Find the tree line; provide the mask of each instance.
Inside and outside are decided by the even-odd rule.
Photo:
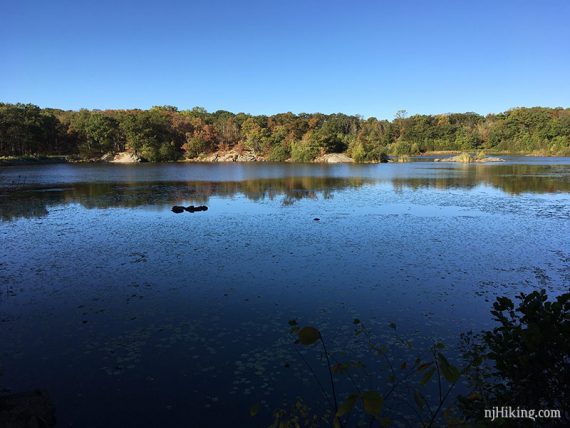
[[[128,150],[149,161],[171,161],[186,158],[193,158],[220,150],[253,151],[256,155],[271,161],[310,161],[322,154],[345,152],[357,161],[377,161],[388,155],[411,155],[434,151],[454,150],[463,151],[493,151],[550,155],[570,155],[570,108],[515,108],[502,113],[484,116],[474,113],[459,113],[432,115],[409,115],[400,110],[392,121],[342,114],[300,113],[283,113],[269,116],[230,112],[221,110],[211,113],[200,107],[181,111],[171,106],[159,106],[146,110],[85,110],[73,111],[39,107],[31,104],[12,104],[0,103],[0,156],[13,157],[55,155],[71,155],[86,159],[96,159],[106,154]]]

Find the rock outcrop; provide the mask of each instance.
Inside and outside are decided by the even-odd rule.
[[[341,153],[330,153],[322,156],[318,157],[313,161],[316,163],[354,163],[355,161],[351,158],[345,154]]]
[[[234,150],[224,152],[220,152],[220,151],[196,158],[190,160],[190,161],[211,162],[250,162],[263,161],[264,159],[260,156],[256,155],[253,151],[248,151],[238,152]]]
[[[120,163],[124,164],[133,163],[139,163],[143,161],[141,157],[130,152],[122,152],[117,154],[116,154],[110,162],[115,163]]]
[[[499,162],[504,162],[505,160],[497,157],[475,156],[467,153],[463,153],[454,157],[442,158],[438,158],[434,159],[434,162],[447,162],[468,163],[476,163]]]

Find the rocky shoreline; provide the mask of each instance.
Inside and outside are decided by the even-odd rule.
[[[264,162],[267,160],[262,156],[257,155],[252,151],[248,151],[238,152],[234,150],[223,152],[215,152],[207,155],[203,155],[195,158],[187,159],[183,162]],[[314,163],[353,163],[356,161],[343,153],[330,153],[318,157],[312,161]],[[287,160],[284,162],[291,162],[291,160]]]
[[[489,157],[481,154],[477,155],[473,155],[468,153],[463,153],[456,156],[445,158],[435,158],[433,162],[444,162],[467,163],[478,163],[501,162],[505,162],[505,160],[501,158],[497,157]]]
[[[126,151],[118,153],[109,153],[99,158],[87,159],[82,159],[76,156],[31,156],[23,158],[0,158],[0,166],[12,166],[42,164],[69,163],[99,163],[132,164],[147,162],[144,158],[131,152]],[[262,156],[256,154],[252,151],[243,151],[229,150],[200,155],[198,157],[179,160],[178,162],[199,163],[236,162],[264,162],[268,161]],[[467,153],[462,153],[455,156],[436,158],[432,160],[436,162],[478,163],[501,162],[506,160],[499,157],[491,157],[484,155],[475,155]],[[344,153],[329,153],[318,157],[311,162],[314,163],[329,164],[348,163],[355,163],[356,161]],[[408,162],[412,156],[404,155],[402,156],[393,156],[382,162]],[[418,156],[420,157],[430,156],[434,154],[425,153]],[[285,163],[293,162],[290,158]]]

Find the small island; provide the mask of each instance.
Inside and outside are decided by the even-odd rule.
[[[467,163],[479,163],[500,162],[504,162],[505,160],[501,158],[497,157],[492,157],[486,156],[484,152],[480,152],[475,155],[467,152],[464,152],[456,156],[445,158],[438,158],[434,159],[434,162],[444,162]]]

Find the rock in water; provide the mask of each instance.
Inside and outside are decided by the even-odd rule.
[[[187,212],[191,212],[191,213],[199,211],[204,211],[208,210],[208,207],[206,206],[198,206],[196,207],[192,205],[185,208],[184,208]]]
[[[172,208],[172,212],[176,213],[179,214],[177,213],[182,213],[185,209],[184,207],[180,206],[173,206]]]

